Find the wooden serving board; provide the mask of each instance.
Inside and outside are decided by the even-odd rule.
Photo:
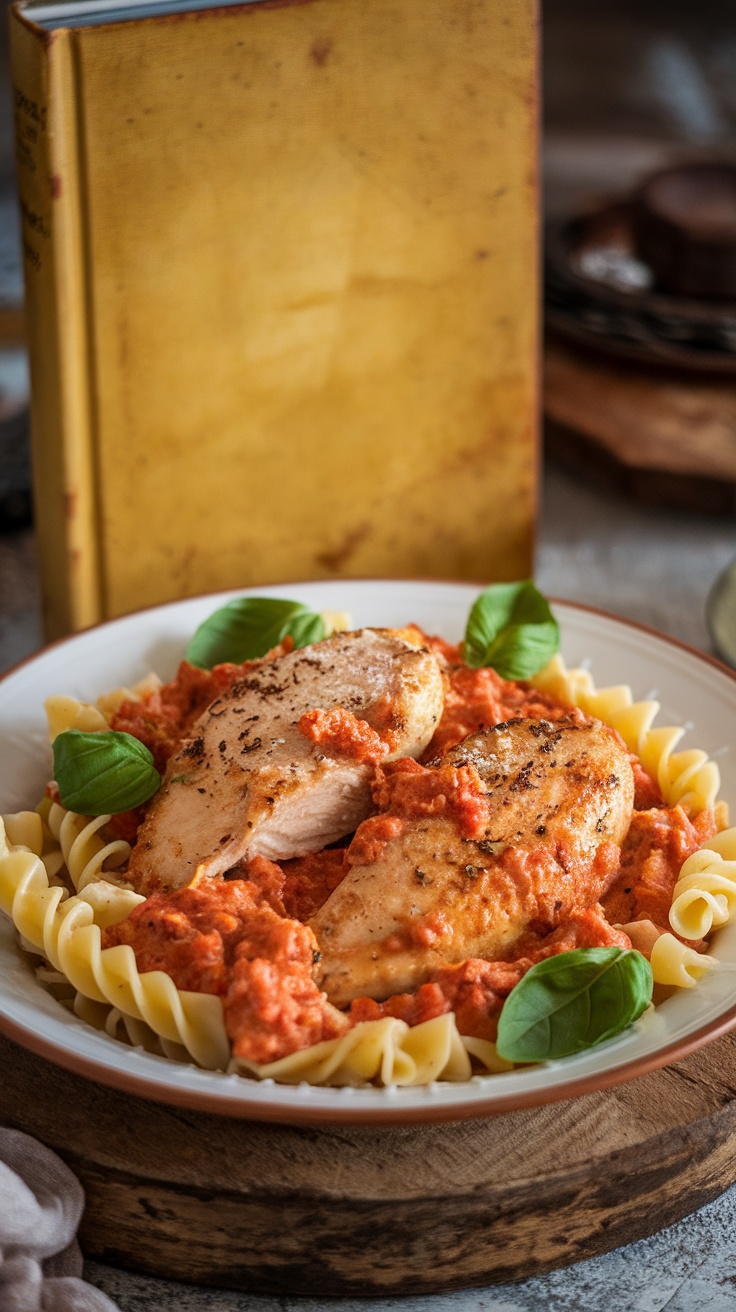
[[[587,480],[615,488],[638,502],[712,514],[733,515],[736,511],[736,389],[732,378],[708,377],[643,366],[605,356],[551,337],[545,351],[544,386],[545,444],[547,453]]]
[[[0,1036],[0,1121],[36,1136],[59,1153],[82,1181],[88,1198],[79,1238],[87,1256],[143,1273],[271,1295],[412,1295],[522,1279],[614,1248],[664,1228],[721,1194],[736,1178],[736,1036],[730,1034],[678,1063],[607,1091],[516,1113],[447,1124],[321,1128],[245,1122],[168,1107],[103,1087],[49,1064]]]

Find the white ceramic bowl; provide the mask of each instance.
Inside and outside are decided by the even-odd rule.
[[[234,1116],[281,1121],[357,1122],[440,1120],[482,1115],[574,1096],[625,1080],[675,1060],[736,1024],[736,923],[717,933],[713,951],[722,964],[691,989],[678,992],[617,1039],[572,1058],[457,1084],[436,1083],[426,1087],[338,1089],[263,1083],[176,1064],[110,1039],[68,1014],[35,980],[31,959],[17,947],[12,926],[0,915],[0,1031],[55,1063],[104,1083],[165,1102]],[[51,693],[64,693],[88,700],[154,670],[166,679],[172,675],[193,631],[213,610],[241,592],[194,598],[133,614],[55,644],[21,664],[0,682],[0,813],[34,806],[49,775],[50,757],[42,702]],[[568,666],[589,665],[598,688],[627,682],[637,700],[655,697],[663,706],[655,723],[687,725],[683,746],[698,746],[717,759],[722,775],[721,797],[736,802],[736,759],[730,745],[736,738],[736,676],[713,660],[640,626],[567,603],[555,602],[552,606],[562,628],[562,652]],[[354,626],[400,626],[412,620],[426,630],[458,641],[478,589],[476,585],[398,581],[346,581],[272,586],[251,590],[253,594],[294,598],[318,609],[349,610]]]

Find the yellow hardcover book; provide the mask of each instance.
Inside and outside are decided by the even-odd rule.
[[[531,570],[537,475],[537,41],[535,0],[261,0],[217,6],[180,0],[65,0],[13,6],[11,43],[27,292],[36,517],[47,633],[50,638],[132,609],[203,591],[306,578],[368,576],[511,579]]]

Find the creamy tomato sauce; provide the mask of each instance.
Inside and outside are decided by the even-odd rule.
[[[525,684],[507,681],[490,668],[473,669],[461,664],[451,664],[448,670],[444,712],[436,731],[422,759],[428,761],[448,751],[472,733],[487,729],[516,717],[543,718],[553,721],[571,713],[571,707],[565,707]],[[449,656],[455,656],[453,649],[449,649]]]
[[[280,863],[280,868],[283,873],[283,901],[288,915],[302,921],[308,921],[323,904],[345,876],[348,866],[346,861],[347,851],[346,847],[338,847],[299,857]]]
[[[220,995],[234,1055],[261,1065],[341,1033],[358,1022],[393,1015],[413,1025],[454,1010],[460,1033],[493,1040],[504,999],[531,966],[546,957],[578,947],[631,946],[628,936],[615,926],[646,919],[666,931],[674,884],[683,861],[717,831],[712,810],[690,819],[680,807],[666,808],[656,783],[634,756],[635,814],[623,845],[601,844],[593,871],[579,864],[574,851],[508,847],[492,858],[512,879],[522,899],[534,864],[535,914],[507,960],[472,959],[438,969],[418,989],[379,1001],[357,997],[344,1014],[332,1007],[313,981],[320,947],[307,924],[354,864],[371,864],[412,819],[442,814],[453,821],[464,838],[477,839],[486,832],[487,801],[474,767],[436,764],[436,760],[470,734],[520,716],[553,720],[582,714],[522,684],[505,680],[490,669],[469,669],[460,662],[459,649],[435,638],[426,639],[444,666],[447,692],[444,713],[422,761],[382,762],[390,745],[391,721],[372,727],[345,709],[308,712],[298,726],[315,744],[373,766],[373,796],[377,811],[342,845],[277,864],[258,856],[228,874],[170,894],[150,896],[127,920],[104,931],[103,946],[130,944],[141,971],[164,970],[180,988]],[[147,743],[160,770],[200,713],[251,666],[221,665],[206,673],[183,662],[174,680],[139,701],[124,701],[112,723]],[[402,926],[381,947],[399,951],[410,939],[431,947],[449,930],[441,910]],[[142,811],[115,818],[118,831],[134,836]],[[563,886],[574,909],[561,917]],[[600,904],[593,899],[602,882],[608,889]]]
[[[103,947],[127,944],[133,948],[140,971],[164,970],[179,988],[222,996],[225,1023],[234,1056],[260,1065],[345,1031],[349,1022],[330,1005],[314,983],[313,969],[319,954],[313,931],[299,921],[286,917],[280,894],[283,877],[275,864],[258,858],[249,864],[248,878],[227,880],[218,878],[168,894],[155,894],[137,907],[126,920],[103,931]]]
[[[455,822],[462,837],[470,839],[482,838],[488,823],[488,804],[482,783],[474,766],[468,765],[454,767],[449,764],[430,769],[410,758],[404,758],[376,769],[372,796],[379,810],[408,821],[429,816],[443,815]]]
[[[360,719],[352,712],[342,707],[337,707],[327,711],[316,709],[307,712],[300,717],[298,728],[313,744],[324,748],[327,753],[346,757],[361,763],[374,763],[380,761],[390,750],[390,743],[365,721]]]

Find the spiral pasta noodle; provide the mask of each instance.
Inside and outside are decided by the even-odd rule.
[[[199,1065],[212,1069],[224,1069],[229,1061],[229,1043],[225,1030],[220,999],[210,994],[179,991],[170,977],[160,971],[139,973],[132,948],[124,946],[101,949],[101,930],[124,919],[143,899],[140,895],[99,878],[89,883],[77,894],[69,896],[63,888],[51,887],[39,854],[28,847],[9,844],[4,824],[0,823],[0,909],[10,917],[24,940],[67,978],[77,992],[90,1001],[116,1007],[122,1015],[147,1024],[164,1042],[182,1046]]]
[[[161,687],[161,679],[152,672],[130,688],[121,687],[98,698],[94,704],[67,695],[55,694],[47,698],[44,704],[46,713],[50,741],[53,742],[60,733],[72,729],[88,732],[104,731],[108,728],[114,714],[125,700],[138,700]]]
[[[71,1009],[79,1019],[99,1030],[103,1031],[110,1037],[157,1055],[164,1055],[167,1059],[185,1063],[191,1061],[191,1055],[182,1044],[170,1041],[160,1036],[144,1021],[126,1014],[117,1007],[97,1003],[78,992],[73,997]]]
[[[338,1038],[319,1043],[266,1065],[261,1065],[235,1060],[231,1067],[240,1073],[250,1073],[261,1079],[270,1078],[282,1083],[298,1083],[302,1081],[317,1085],[361,1085],[372,1082],[387,1086],[423,1085],[438,1080],[460,1082],[469,1079],[472,1073],[471,1053],[489,1070],[511,1069],[511,1065],[497,1056],[494,1044],[481,1040],[463,1039],[457,1029],[454,1014],[450,1012],[412,1027],[402,1020],[390,1017],[360,1023]]]
[[[58,803],[52,803],[48,811],[47,822],[49,830],[58,843],[66,869],[77,892],[81,892],[90,884],[126,863],[130,854],[130,843],[121,839],[108,839],[101,833],[112,817],[108,814],[90,818],[67,810]]]
[[[736,915],[736,828],[731,828],[718,834],[687,859],[681,868],[679,879],[674,889],[669,918],[672,929],[684,939],[703,939],[713,930],[733,920]]]
[[[658,937],[651,950],[650,963],[654,980],[658,984],[683,988],[693,987],[706,973],[719,965],[717,959],[688,947],[672,934],[665,932]]]
[[[43,862],[50,885],[66,888],[67,884],[64,877],[66,873],[63,854],[45,822],[50,806],[48,799],[44,800],[37,809],[3,816],[7,841],[13,845],[26,847],[38,855]]]

